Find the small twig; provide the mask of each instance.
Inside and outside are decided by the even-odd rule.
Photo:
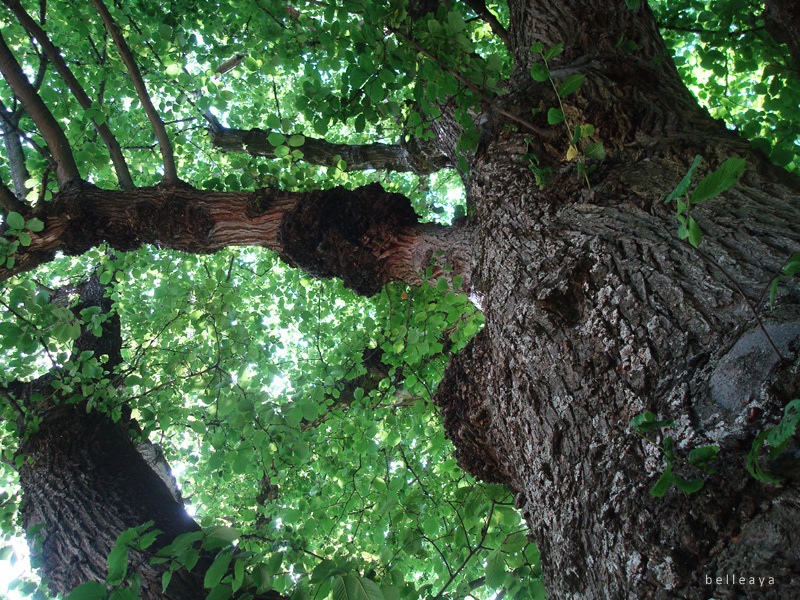
[[[697,253],[708,263],[716,267],[731,283],[740,296],[742,297],[752,313],[758,325],[780,362],[785,362],[786,360],[777,347],[769,333],[768,333],[760,316],[752,303],[734,277],[727,272],[727,270],[711,257],[697,247],[692,246]]]
[[[29,115],[36,124],[39,130],[46,141],[56,165],[56,173],[60,188],[65,187],[69,183],[81,178],[70,145],[64,132],[25,75],[0,32],[0,71]]]
[[[444,593],[460,573],[467,565],[474,555],[478,553],[483,547],[483,542],[485,541],[493,514],[495,506],[494,500],[493,502],[481,533],[481,538],[477,545],[469,548],[469,552],[466,558],[454,573],[450,577],[440,590],[434,597],[434,600],[442,598]]]
[[[22,406],[18,403],[14,397],[12,396],[5,390],[0,389],[0,397],[8,403],[20,416],[25,417],[26,413]]]
[[[108,10],[102,0],[91,0],[100,15],[108,32],[112,38],[131,78],[140,101],[154,130],[160,149],[164,166],[164,174],[163,181],[168,184],[175,184],[179,182],[172,146],[164,124],[153,104],[135,59],[130,49]]]
[[[272,80],[272,88],[276,106],[277,116],[282,123],[282,118],[279,99],[278,96],[277,86],[275,80]]]
[[[43,173],[36,207],[41,207],[42,203],[44,202],[47,190],[47,187],[49,176],[53,168],[48,164],[45,168]]]
[[[48,62],[49,62],[46,56],[42,55],[40,58],[40,62],[39,66],[33,85],[34,89],[38,91],[40,90],[44,80],[46,74]]]

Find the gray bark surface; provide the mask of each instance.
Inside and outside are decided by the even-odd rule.
[[[534,85],[525,72],[537,58],[526,51],[537,38],[567,46],[553,66],[553,75],[583,72],[587,80],[577,93],[565,99],[567,118],[594,125],[608,155],[602,162],[588,161],[590,187],[579,177],[576,164],[564,160],[570,136],[534,147],[541,164],[552,167],[548,183],[541,190],[528,167],[530,142],[494,123],[471,167],[468,189],[475,209],[477,262],[472,279],[484,302],[486,328],[450,366],[436,397],[460,464],[476,476],[509,485],[540,549],[548,592],[555,598],[789,598],[800,592],[800,501],[795,459],[783,467],[787,480],[782,488],[757,483],[745,470],[744,459],[756,434],[777,422],[798,389],[797,353],[800,348],[800,290],[791,280],[782,288],[775,308],[769,311],[763,292],[785,261],[800,248],[800,182],[771,165],[704,113],[683,88],[669,59],[650,62],[663,49],[648,9],[610,8],[607,2],[518,2],[511,2],[511,35],[521,69],[504,104],[524,113],[556,103],[548,82]],[[629,420],[646,410],[676,421],[667,434],[674,437],[679,455],[706,444],[721,446],[715,472],[698,494],[686,495],[673,488],[663,499],[648,494],[663,469],[661,452],[633,433]],[[698,179],[731,156],[745,157],[749,168],[738,185],[692,212],[705,233],[700,254],[678,238],[674,207],[663,203],[699,153],[706,160]],[[778,359],[737,287],[758,310],[775,345],[787,360]],[[634,40],[642,52],[627,57],[612,47],[621,35]]]

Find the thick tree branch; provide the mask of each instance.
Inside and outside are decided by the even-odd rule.
[[[44,231],[34,235],[31,245],[18,254],[14,269],[0,270],[0,281],[51,260],[57,250],[73,256],[105,242],[119,250],[130,250],[149,244],[195,253],[210,253],[227,246],[261,246],[278,252],[283,260],[317,277],[340,277],[348,287],[364,295],[375,294],[390,280],[399,280],[414,284],[422,283],[421,273],[435,259],[452,267],[450,273],[434,272],[449,279],[462,274],[461,289],[469,289],[471,263],[469,229],[419,223],[406,197],[386,192],[377,184],[351,190],[340,188],[302,193],[263,189],[252,192],[214,192],[197,190],[187,185],[141,188],[128,192],[104,190],[85,183],[79,183],[59,193],[36,214],[46,225]]]
[[[60,188],[65,187],[69,183],[81,178],[68,141],[64,132],[25,75],[4,39],[0,33],[0,70],[14,93],[37,126],[40,132],[46,141],[56,165],[56,173]]]
[[[92,101],[74,75],[62,57],[58,48],[54,46],[47,34],[24,9],[18,0],[2,0],[9,7],[26,30],[37,40],[48,60],[52,63],[83,109],[87,110],[91,108]],[[98,123],[96,119],[92,117],[92,122],[105,144],[111,157],[121,188],[129,190],[135,187],[127,164],[124,157],[119,143],[106,123]]]
[[[164,174],[163,179],[165,183],[172,184],[179,182],[175,163],[172,145],[163,122],[153,104],[135,59],[125,40],[104,3],[100,0],[91,0],[102,19],[106,28],[114,41],[118,51],[129,73],[140,101],[154,130],[161,151],[164,168]]]
[[[334,144],[322,139],[306,137],[304,143],[299,148],[303,153],[303,160],[308,163],[317,165],[335,167],[340,159],[346,163],[345,171],[353,171],[371,169],[415,173],[419,175],[429,174],[451,166],[447,157],[442,155],[430,144],[423,143],[404,145],[394,145],[377,143],[360,145]],[[214,118],[209,129],[212,143],[219,150],[225,152],[244,152],[256,156],[274,158],[276,147],[269,142],[270,132],[260,129],[244,130],[224,127]]]

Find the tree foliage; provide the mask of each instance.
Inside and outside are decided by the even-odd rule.
[[[26,458],[16,453],[21,437],[36,429],[38,416],[17,403],[9,385],[53,373],[63,398],[138,424],[137,436],[157,443],[172,466],[184,497],[203,527],[236,530],[206,574],[207,588],[237,593],[246,575],[260,591],[274,589],[292,598],[438,598],[543,597],[537,549],[527,538],[508,489],[477,482],[458,468],[430,399],[449,359],[481,328],[482,314],[443,274],[449,267],[435,256],[419,287],[393,282],[372,298],[361,298],[336,281],[317,280],[260,248],[228,248],[209,255],[188,254],[150,245],[127,252],[100,246],[78,257],[63,256],[8,280],[0,296],[0,345],[5,387],[0,437],[3,447],[1,528],[7,541],[19,535],[16,472]],[[461,180],[480,141],[475,119],[482,105],[501,95],[513,64],[503,41],[506,3],[450,2],[424,12],[421,2],[284,2],[269,0],[138,1],[109,3],[110,13],[131,50],[158,115],[166,125],[180,179],[199,189],[232,192],[269,187],[301,192],[342,186],[350,190],[374,181],[407,197],[423,221],[448,223],[467,214]],[[126,186],[110,157],[103,125],[117,138],[136,186],[155,186],[167,175],[152,122],[142,108],[121,53],[92,4],[59,0],[43,3],[4,0],[2,36],[66,137],[81,178],[105,190]],[[651,2],[682,77],[714,116],[734,127],[780,166],[798,169],[799,68],[765,30],[761,6],[746,0],[708,2]],[[7,156],[0,164],[0,176],[17,200],[6,203],[3,255],[8,270],[43,224],[30,212],[57,197],[61,183],[39,121],[21,107],[18,90],[0,85]],[[91,308],[76,314],[74,288],[94,273],[106,287],[123,328],[122,364],[110,375],[94,353],[71,354],[83,328],[99,332],[108,315]],[[87,108],[15,13],[21,5],[42,28],[92,102]],[[433,168],[375,170],[375,154],[389,147]],[[444,119],[456,133],[452,156],[426,146]],[[222,133],[245,130],[267,149],[267,158],[255,156],[253,137],[224,148]],[[109,585],[123,582],[124,543],[110,563]],[[377,143],[386,147],[369,149],[356,170],[351,147]],[[35,583],[18,580],[18,592],[45,596]],[[10,145],[21,139],[25,163],[15,162]],[[558,97],[574,92],[583,81],[562,82]],[[328,143],[306,161],[312,139]],[[621,38],[619,44],[635,54],[636,44]],[[518,117],[514,126],[524,130],[531,123]]]

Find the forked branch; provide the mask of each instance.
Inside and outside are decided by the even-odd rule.
[[[21,67],[0,33],[0,70],[10,87],[40,131],[46,142],[56,166],[56,174],[59,185],[62,189],[70,182],[80,179],[80,175],[71,148],[64,132],[25,75]]]
[[[108,32],[111,36],[131,78],[140,101],[153,128],[158,141],[164,166],[164,174],[163,179],[165,183],[174,184],[179,181],[172,146],[164,124],[153,104],[135,59],[130,49],[108,10],[102,0],[91,0],[100,15]]]
[[[47,58],[54,66],[78,102],[85,111],[92,107],[92,101],[87,94],[62,57],[58,48],[52,43],[47,34],[37,22],[27,13],[18,0],[2,0],[12,11],[23,26],[38,42]],[[121,188],[127,190],[135,188],[130,171],[124,157],[119,143],[106,123],[100,123],[93,117],[92,122],[106,146],[110,155]]]

